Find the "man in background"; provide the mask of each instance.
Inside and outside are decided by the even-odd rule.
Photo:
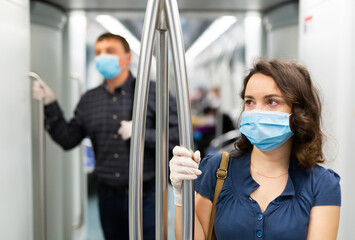
[[[80,100],[75,110],[73,118],[68,122],[64,119],[62,111],[51,89],[42,81],[35,81],[33,87],[33,97],[38,100],[43,100],[45,107],[45,118],[46,128],[53,140],[66,150],[74,148],[87,136],[91,139],[96,159],[95,173],[98,179],[98,194],[100,218],[104,235],[106,240],[129,239],[128,222],[128,195],[130,140],[132,132],[132,115],[136,79],[131,73],[129,67],[131,60],[131,54],[129,45],[125,39],[121,36],[109,33],[105,33],[98,38],[95,47],[95,61],[97,70],[103,75],[104,81],[101,85],[85,93]],[[143,233],[144,239],[155,239],[155,145],[156,91],[155,82],[150,82],[145,137],[145,143],[143,177]],[[170,112],[169,119],[169,140],[170,150],[174,146],[179,144],[178,133],[178,124],[175,99],[170,96],[169,103]]]

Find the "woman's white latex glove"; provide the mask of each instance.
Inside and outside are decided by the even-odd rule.
[[[39,79],[38,79],[33,82],[33,88],[32,86],[33,94],[33,98],[39,101],[43,100],[43,104],[46,105],[47,105],[55,101],[56,100],[55,96],[53,92],[45,82]]]
[[[170,171],[170,178],[174,191],[175,205],[182,206],[182,184],[183,180],[195,180],[202,172],[198,168],[201,159],[199,151],[193,152],[183,147],[175,146],[173,150],[173,158],[169,161]]]

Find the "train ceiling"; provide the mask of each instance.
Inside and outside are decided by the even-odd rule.
[[[298,2],[298,0],[177,0],[179,11],[181,14],[181,23],[184,39],[185,48],[188,49],[215,20],[222,15],[233,15],[238,17],[248,11],[256,11],[264,13],[287,4]],[[100,14],[108,14],[116,18],[133,34],[135,38],[140,39],[142,30],[145,10],[148,0],[30,0],[32,1],[43,2],[54,6],[61,9],[62,11],[67,12],[78,10],[82,10],[87,13],[89,24],[97,24],[96,20],[96,16]],[[91,32],[92,36],[89,35],[89,41],[95,41],[97,36],[97,32]]]
[[[297,2],[299,1],[289,0],[177,0],[180,12],[187,11],[191,12],[220,11],[267,11],[280,5],[290,2]],[[99,11],[145,11],[147,0],[43,0],[40,2],[46,2],[57,6],[67,11],[72,10]]]

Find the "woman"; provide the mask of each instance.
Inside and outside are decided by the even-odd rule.
[[[306,68],[298,64],[274,60],[268,61],[262,60],[256,63],[244,80],[241,96],[244,101],[244,110],[241,116],[240,130],[243,136],[235,145],[237,150],[232,152],[228,168],[228,174],[218,199],[214,227],[217,239],[238,239],[245,240],[254,239],[277,240],[306,239],[313,240],[320,239],[324,240],[336,239],[339,221],[341,196],[339,183],[340,177],[334,172],[317,165],[324,162],[322,150],[324,137],[320,127],[321,117],[321,103]],[[196,190],[195,211],[195,239],[206,239],[216,181],[216,172],[220,165],[221,154],[206,156],[198,167],[200,159],[198,150],[193,154],[185,148],[175,147],[173,151],[174,156],[170,162],[171,178],[174,189],[176,209],[175,225],[176,237],[180,240],[181,224],[181,181],[197,179],[195,185]]]

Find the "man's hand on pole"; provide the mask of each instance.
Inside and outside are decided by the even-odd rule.
[[[33,94],[33,98],[39,101],[43,100],[43,104],[46,105],[47,105],[55,101],[56,100],[55,96],[53,92],[48,86],[45,82],[39,79],[36,79],[33,83],[33,88],[32,86]]]

